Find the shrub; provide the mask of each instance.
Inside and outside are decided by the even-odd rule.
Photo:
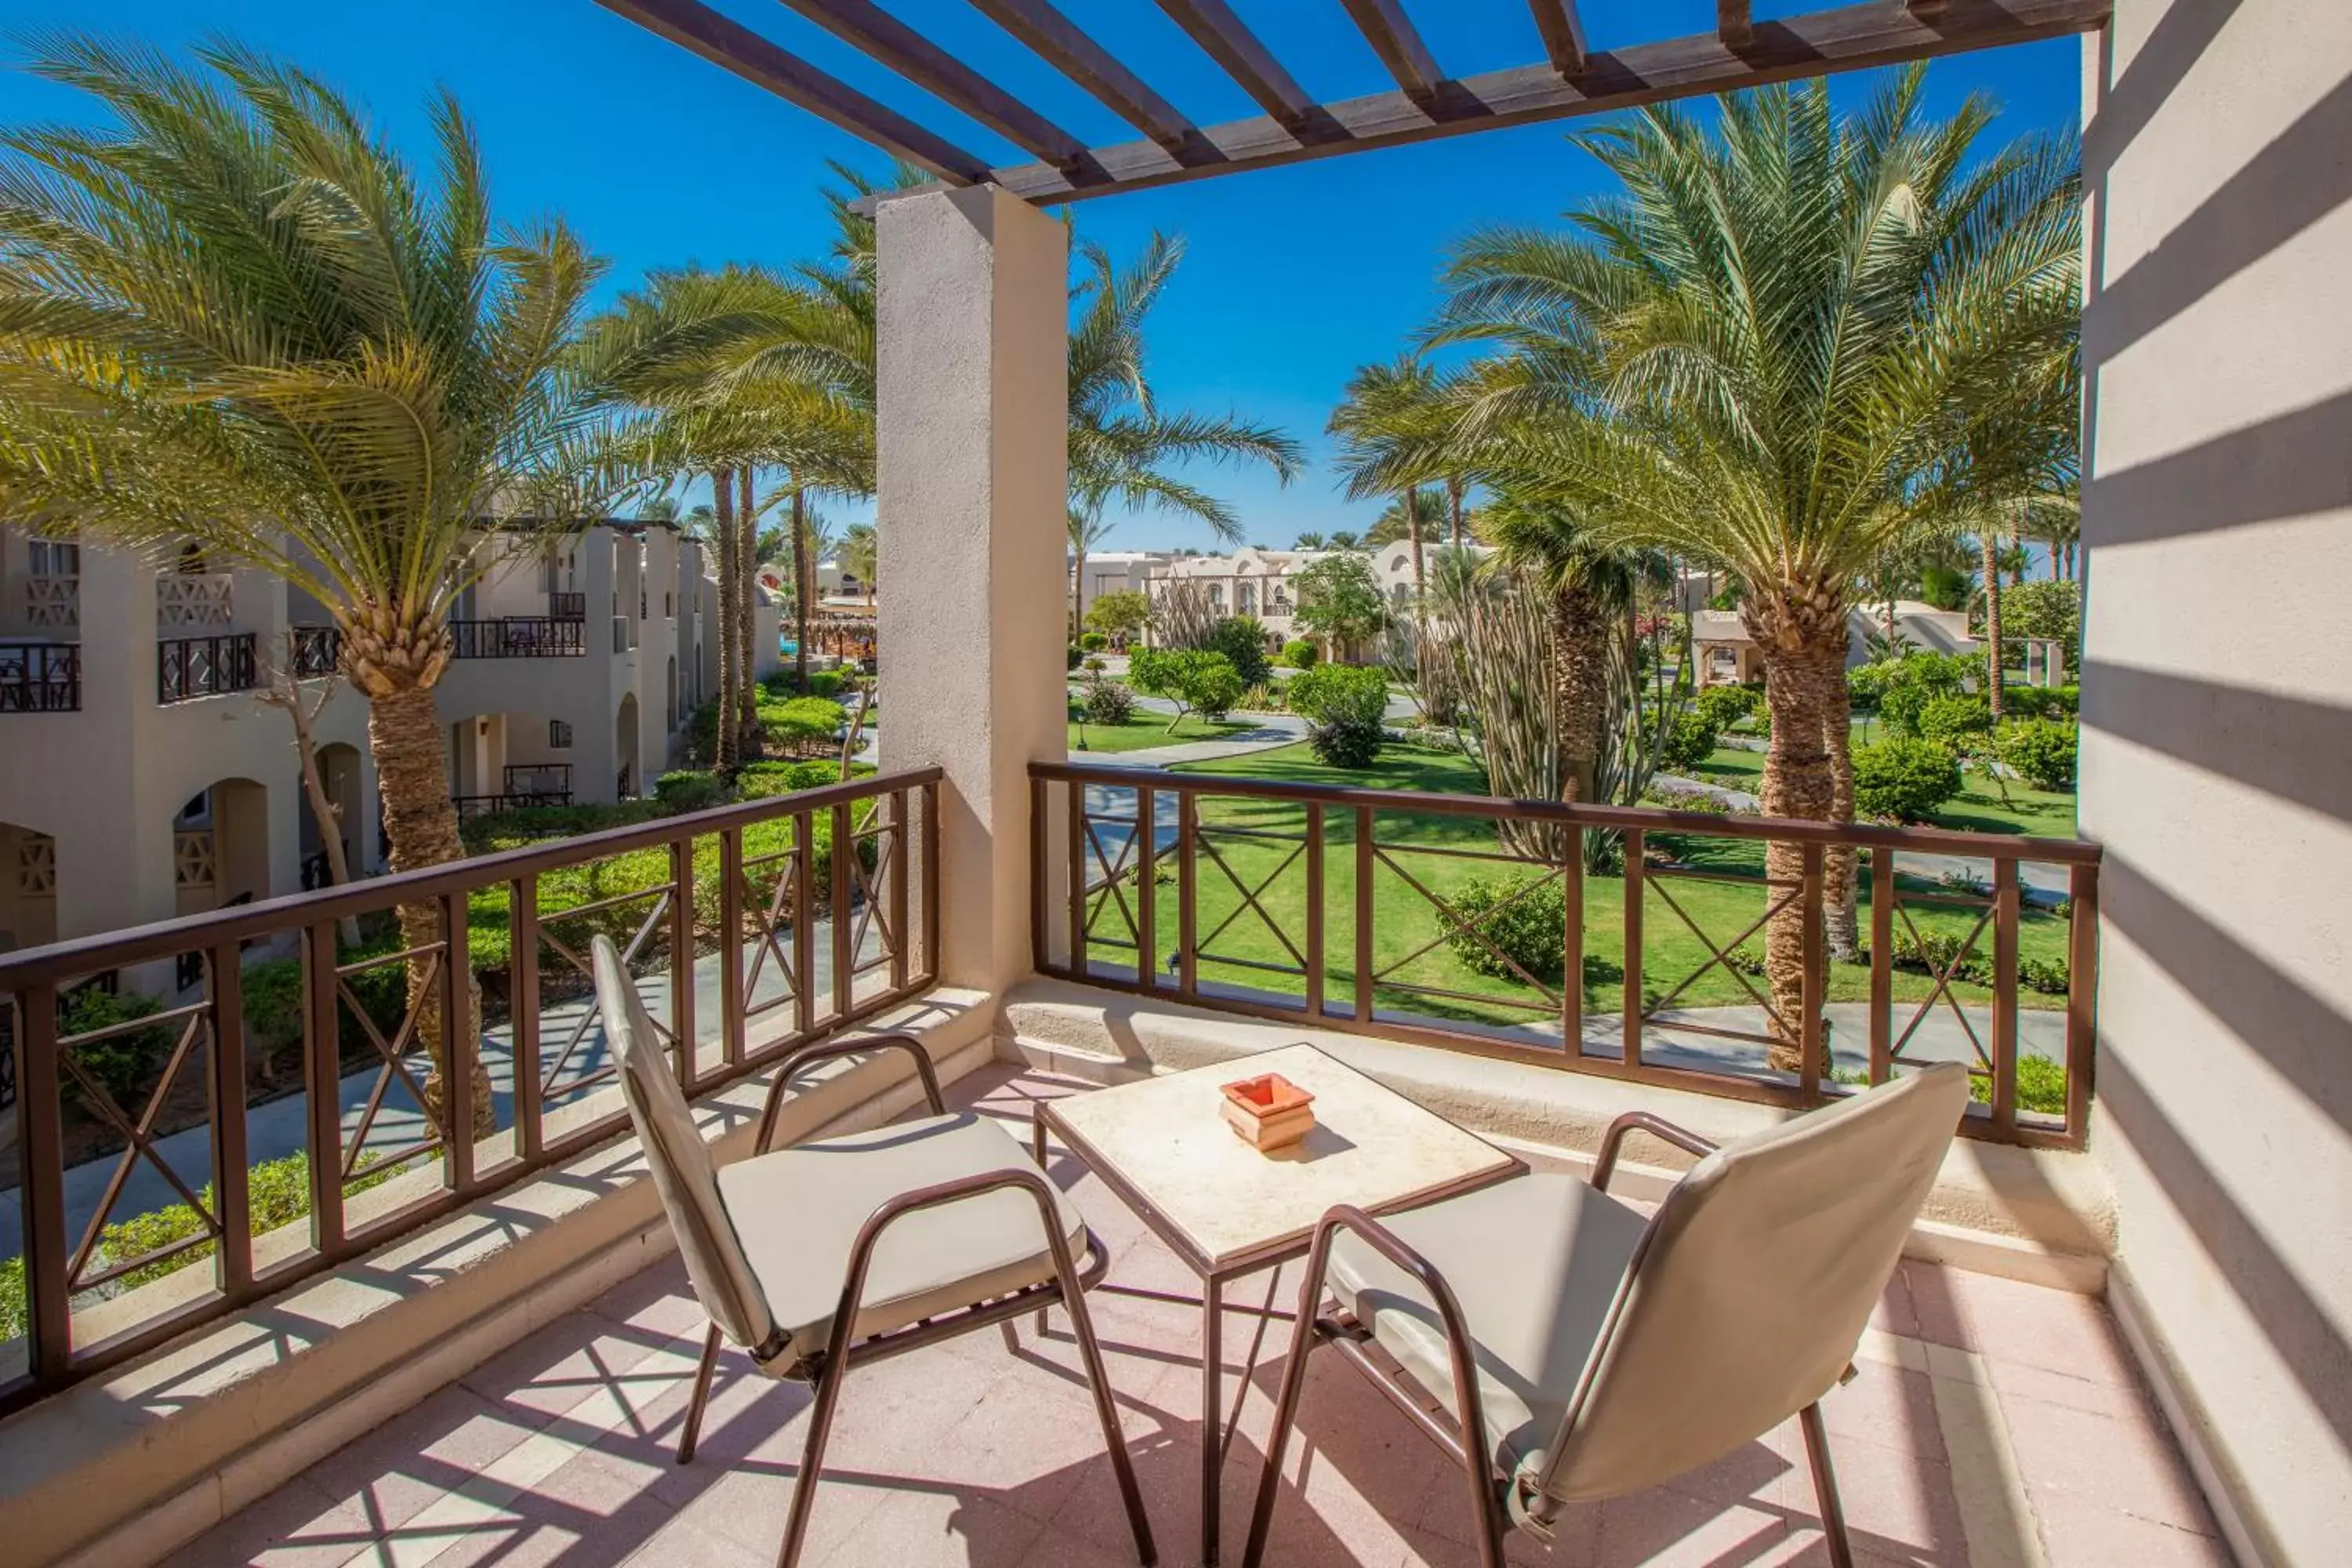
[[[1929,698],[1917,713],[1915,727],[1917,738],[1939,743],[1952,752],[1970,751],[1990,733],[1992,724],[1988,700],[1980,695],[1954,692]]]
[[[310,1208],[309,1158],[305,1152],[254,1164],[248,1171],[249,1233],[257,1237],[306,1217]],[[177,1203],[104,1226],[100,1246],[109,1260],[120,1263],[205,1234],[208,1226],[195,1210]],[[211,1258],[214,1244],[209,1240],[129,1272],[119,1279],[121,1289],[134,1289]],[[415,1168],[407,1163],[365,1161],[344,1185],[346,1198],[380,1184],[404,1168]],[[213,1187],[209,1182],[198,1191],[207,1208],[212,1207]]]
[[[1082,709],[1087,722],[1111,727],[1124,726],[1132,719],[1135,710],[1135,695],[1127,686],[1098,679],[1087,681]]]
[[[1865,713],[1877,711],[1894,682],[1900,659],[1876,659],[1852,668],[1847,675],[1849,704],[1853,711]]]
[[[1286,693],[1291,710],[1311,721],[1309,742],[1318,758],[1330,766],[1355,769],[1368,767],[1376,759],[1384,737],[1384,717],[1389,698],[1386,679],[1378,669],[1338,665],[1321,665],[1292,678]]]
[[[2043,1114],[2063,1115],[2066,1110],[2065,1071],[2063,1064],[2042,1057],[2021,1053],[2017,1060],[2016,1094],[2018,1108]],[[1990,1103],[1992,1085],[1989,1077],[1970,1076],[1969,1097],[1978,1103]]]
[[[1741,721],[1755,716],[1761,706],[1759,694],[1745,687],[1734,685],[1717,685],[1703,689],[1693,697],[1692,705],[1696,710],[1706,716],[1718,732],[1732,728]]]
[[[71,1056],[128,1114],[138,1115],[137,1099],[160,1073],[177,1038],[174,1029],[159,1026],[148,1028],[129,1030],[98,1041],[69,1047]],[[122,1024],[162,1012],[162,1004],[152,996],[137,994],[116,994],[90,984],[76,992],[59,1004],[58,1024],[59,1036],[78,1035]]]
[[[1245,688],[1264,683],[1271,678],[1271,666],[1265,650],[1265,630],[1255,616],[1238,616],[1219,620],[1211,635],[1210,650],[1223,654],[1232,664]]]
[[[1294,668],[1301,670],[1312,669],[1319,663],[1321,656],[1319,645],[1311,639],[1298,638],[1286,642],[1283,647],[1281,654],[1282,662]]]
[[[1462,887],[1451,901],[1465,924],[1446,938],[1448,947],[1466,968],[1489,978],[1521,981],[1520,971],[1547,984],[1558,981],[1564,971],[1566,906],[1559,877],[1547,877],[1475,879]]]
[[[772,742],[787,752],[802,752],[831,742],[846,721],[847,713],[842,703],[829,699],[804,697],[792,699],[762,713],[766,732]]]
[[[1090,675],[1100,676],[1108,670],[1107,659],[1098,655],[1089,654],[1083,661],[1083,668]]]
[[[1309,730],[1309,744],[1319,760],[1331,767],[1354,770],[1369,768],[1377,759],[1386,733],[1381,723],[1349,718],[1315,725]]]
[[[1924,687],[1906,683],[1896,683],[1886,686],[1877,702],[1877,711],[1893,735],[1915,738],[1918,732],[1918,721],[1922,710],[1934,695]]]
[[[1276,713],[1288,711],[1286,689],[1282,684],[1263,682],[1247,688],[1234,705],[1241,711]]]
[[[1079,646],[1085,652],[1098,652],[1109,647],[1109,638],[1106,633],[1091,630],[1083,633],[1079,639]]]
[[[1066,669],[1076,670],[1080,665],[1084,651],[1077,642],[1072,642],[1067,645]]]
[[[760,683],[764,698],[763,706],[779,703],[799,695],[830,699],[837,697],[845,678],[839,670],[814,670],[809,673],[804,689],[800,687],[793,669],[786,668],[761,678]]]
[[[2075,725],[2045,719],[2036,719],[2003,724],[1997,738],[1998,758],[2028,784],[2038,790],[2059,792],[2070,790],[2074,786],[2080,732]]]
[[[1962,778],[1958,757],[1947,747],[1935,742],[1897,735],[1854,749],[1852,759],[1856,809],[1870,816],[1906,822],[1923,822],[1962,790]]]
[[[729,795],[725,783],[713,773],[697,770],[677,770],[660,775],[656,784],[655,798],[667,812],[677,813],[696,811],[723,804]]]
[[[838,761],[827,757],[791,763],[767,762],[748,764],[737,777],[737,793],[743,800],[766,798],[841,783]],[[853,763],[851,777],[869,776],[876,771],[870,763]]]
[[[1657,761],[1659,766],[1672,773],[1687,773],[1706,761],[1717,745],[1717,726],[1704,710],[1686,707],[1676,718],[1661,739]]]
[[[1222,718],[1241,697],[1244,686],[1230,659],[1223,654],[1208,650],[1145,649],[1136,653],[1130,666],[1130,680],[1137,689],[1175,701],[1178,710],[1169,728],[1171,732],[1188,710],[1213,719]]]

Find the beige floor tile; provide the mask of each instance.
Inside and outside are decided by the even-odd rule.
[[[2150,1424],[2116,1419],[2017,1394],[2000,1394],[1999,1400],[2028,1490],[2039,1513],[2051,1518],[2065,1504],[2078,1502],[2202,1534],[2217,1532],[2211,1515],[2163,1431]]]

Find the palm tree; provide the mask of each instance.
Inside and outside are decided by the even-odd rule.
[[[862,521],[848,526],[843,532],[839,554],[845,571],[855,574],[865,587],[870,604],[877,588],[878,538],[873,522]]]
[[[1762,789],[1767,814],[1836,821],[1853,815],[1844,661],[1854,580],[1919,532],[1944,528],[1977,497],[2010,492],[2062,437],[2017,413],[2066,407],[2074,386],[2080,257],[2079,182],[2073,140],[2030,140],[1981,157],[1976,144],[1993,110],[1974,99],[1941,124],[1922,115],[1920,70],[1896,73],[1857,114],[1839,116],[1825,83],[1769,88],[1724,99],[1716,132],[1671,105],[1574,135],[1625,187],[1571,214],[1570,234],[1510,228],[1480,233],[1457,249],[1434,340],[1490,342],[1502,353],[1480,369],[1473,398],[1481,429],[1508,445],[1516,486],[1581,508],[1610,535],[1722,563],[1746,585],[1740,612],[1766,662],[1772,734]],[[1768,967],[1778,1019],[1772,1065],[1793,1069],[1801,984],[1802,913],[1791,907],[1769,928]],[[1854,854],[1831,854],[1827,905],[1832,951],[1855,951]],[[1773,845],[1769,875],[1786,884],[1802,874],[1798,846]]]
[[[604,503],[590,450],[592,398],[563,361],[600,266],[560,221],[499,231],[470,121],[446,93],[426,105],[435,158],[420,171],[380,137],[356,105],[307,72],[228,42],[200,46],[193,65],[77,34],[39,34],[29,42],[28,69],[95,100],[113,120],[108,130],[18,129],[0,138],[0,510],[163,560],[187,542],[278,575],[325,605],[342,635],[342,670],[365,698],[394,868],[430,867],[462,854],[434,689],[453,653],[446,618],[460,594],[516,552],[545,552]],[[447,1067],[438,1015],[420,961],[409,980],[435,1064],[425,1089],[437,1115]],[[420,950],[440,941],[433,908],[402,908],[404,942]],[[478,1127],[488,1129],[491,1100],[478,1056],[472,1068]]]
[[[1328,537],[1328,549],[1337,552],[1352,552],[1363,547],[1358,533],[1350,531],[1333,531]]]
[[[1328,431],[1340,443],[1337,461],[1350,500],[1391,494],[1397,531],[1387,536],[1411,539],[1417,605],[1426,594],[1423,528],[1451,510],[1454,545],[1460,546],[1459,474],[1465,446],[1457,438],[1457,407],[1438,373],[1423,360],[1409,354],[1392,363],[1362,366],[1349,382],[1342,401],[1328,420]],[[1366,542],[1379,543],[1391,515],[1385,512]]]
[[[1549,595],[1552,706],[1560,755],[1560,799],[1593,802],[1607,703],[1612,637],[1632,613],[1643,584],[1668,580],[1663,554],[1617,544],[1565,504],[1523,501],[1507,495],[1480,511],[1503,563]]]
[[[1301,551],[1320,551],[1327,547],[1325,535],[1318,531],[1310,531],[1298,533],[1294,543],[1294,549]]]

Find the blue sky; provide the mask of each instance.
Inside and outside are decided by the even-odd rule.
[[[436,82],[453,88],[478,125],[502,216],[562,211],[612,265],[606,289],[627,288],[649,267],[691,261],[788,262],[820,249],[826,221],[817,193],[828,158],[887,166],[876,150],[584,0],[404,0],[397,6],[315,0],[13,0],[9,26],[91,27],[178,45],[220,31],[294,58],[362,99],[400,142],[422,149],[421,99]],[[1236,503],[1249,540],[1285,544],[1300,531],[1364,526],[1378,506],[1346,501],[1321,463],[1323,422],[1354,366],[1394,355],[1435,304],[1434,275],[1449,241],[1486,223],[1547,222],[1602,187],[1598,170],[1551,125],[1475,135],[1078,205],[1078,230],[1124,255],[1155,227],[1182,234],[1189,255],[1154,318],[1152,379],[1169,406],[1239,413],[1288,428],[1319,461],[1288,489],[1249,472],[1195,475]],[[1167,99],[1204,124],[1255,112],[1248,99],[1148,0],[1057,0],[1073,20],[1132,64]],[[960,0],[882,1],[1090,143],[1131,140],[1135,132]],[[2074,124],[2079,112],[2080,46],[2070,40],[1940,60],[1929,73],[1934,106],[1944,110],[1979,89],[2004,106],[1998,137]],[[1234,0],[1235,7],[1311,93],[1328,100],[1383,89],[1390,81],[1335,0]],[[891,76],[772,0],[717,0],[719,8],[994,163],[1021,162],[1017,150]],[[1536,60],[1540,47],[1520,0],[1409,0],[1440,66],[1456,76]],[[1712,27],[1714,0],[1583,0],[1588,42],[1594,49]],[[0,73],[0,123],[84,116],[83,100],[14,71]],[[1111,548],[1212,544],[1203,528],[1147,514],[1120,520]],[[1799,0],[1760,0],[1759,17],[1805,9]]]

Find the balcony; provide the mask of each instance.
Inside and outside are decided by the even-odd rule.
[[[0,644],[0,713],[64,712],[80,710],[82,699],[80,649],[78,644],[16,643]]]
[[[73,575],[36,575],[25,580],[25,625],[36,630],[65,630],[79,627],[80,579]]]
[[[572,797],[571,763],[541,763],[537,764],[507,764],[502,771],[500,793],[493,795],[459,795],[452,798],[461,818],[515,809],[570,805]]]
[[[297,626],[290,628],[293,672],[299,679],[331,676],[339,668],[341,640],[341,629],[332,626]]]
[[[467,1375],[230,1516],[173,1563],[243,1563],[265,1550],[304,1561],[620,1562],[716,1568],[772,1563],[811,1418],[808,1392],[723,1357],[695,1462],[680,1468],[674,1453],[705,1320],[674,1258],[583,1300]],[[2154,1563],[2225,1565],[2227,1555],[2105,1310],[2091,1300],[1910,1260],[1892,1281],[1864,1340],[1853,1381],[1823,1402],[1856,1549],[1864,1563],[2079,1563],[2137,1542]],[[862,1568],[935,1563],[1118,1565],[1134,1562],[1065,1317],[1013,1324],[1010,1355],[995,1335],[971,1336],[872,1367],[846,1385],[806,1562]],[[1328,1359],[1311,1380],[1268,1561],[1448,1568],[1476,1561],[1457,1472],[1363,1381]],[[1189,1278],[1141,1223],[1070,1159],[1053,1166],[1116,1255],[1110,1281],[1090,1303],[1164,1564],[1200,1563],[1198,1321],[1182,1307],[1108,1291]],[[1666,1488],[1570,1511],[1552,1549],[1523,1537],[1511,1562],[1569,1564],[1817,1563],[1825,1560],[1801,1443],[1789,1427]],[[1241,1411],[1223,1470],[1224,1562],[1236,1563],[1270,1413],[1278,1334],[1244,1375],[1263,1289],[1251,1281],[1225,1329],[1225,1374]],[[1032,1107],[1076,1085],[1002,1063],[962,1079],[950,1100],[1024,1131]]]
[[[583,592],[551,591],[549,595],[549,612],[551,618],[559,620],[582,621],[586,618],[586,595]]]
[[[233,580],[228,574],[164,573],[156,577],[158,626],[168,629],[226,626],[234,623]]]
[[[584,621],[551,616],[510,616],[482,620],[451,620],[447,624],[453,645],[453,657],[462,659],[583,657],[585,653]]]
[[[255,689],[260,683],[257,635],[251,632],[161,640],[158,644],[158,702],[168,705]]]

